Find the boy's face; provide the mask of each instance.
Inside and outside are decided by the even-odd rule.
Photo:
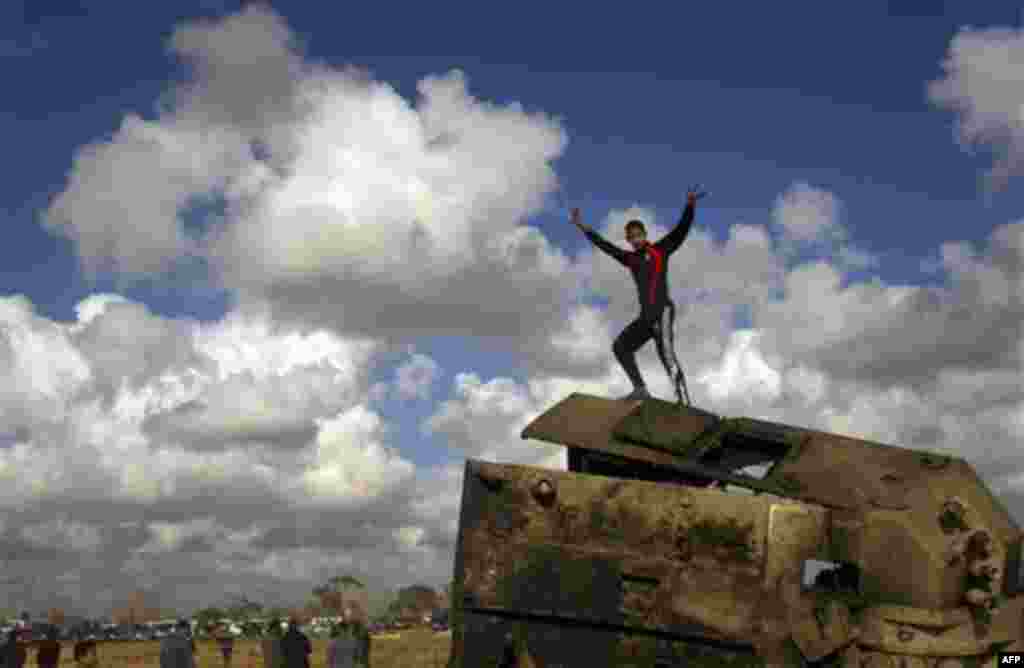
[[[646,239],[646,233],[638,227],[631,227],[626,232],[626,240],[635,250],[639,250],[643,246]]]

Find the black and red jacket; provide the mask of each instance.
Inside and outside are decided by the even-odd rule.
[[[612,244],[593,231],[587,231],[585,236],[600,249],[630,269],[638,291],[642,317],[656,318],[668,303],[667,274],[667,262],[669,257],[685,240],[691,228],[695,213],[693,204],[687,204],[679,222],[665,237],[654,243],[648,243],[639,250],[626,250]]]

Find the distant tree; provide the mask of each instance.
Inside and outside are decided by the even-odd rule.
[[[132,616],[129,606],[123,605],[114,608],[111,614],[111,619],[113,624],[122,625],[132,623]]]
[[[350,574],[330,577],[325,584],[314,587],[312,591],[316,604],[310,604],[311,609],[317,609],[324,615],[340,616],[347,610],[355,618],[365,620],[369,614],[368,593],[363,582]]]
[[[126,603],[120,606],[116,607],[112,615],[115,624],[135,625],[155,621],[159,618],[159,609],[147,605],[147,593],[137,590],[130,594]]]
[[[224,618],[228,616],[227,611],[218,607],[209,607],[195,611],[193,618],[196,623],[198,629],[207,632],[216,625]]]
[[[436,591],[425,585],[413,585],[398,590],[396,598],[389,607],[388,612],[394,616],[412,619],[417,619],[431,612],[438,606],[438,595]]]
[[[449,609],[451,605],[453,583],[450,581],[438,595],[437,606],[441,609]]]
[[[335,591],[343,591],[348,588],[353,588],[364,589],[365,585],[359,580],[353,576],[349,575],[342,576],[336,576],[329,579],[328,583],[332,586]]]
[[[320,595],[321,605],[327,614],[336,615],[340,615],[344,608],[344,595],[340,592],[327,590]]]
[[[312,616],[306,608],[300,606],[296,606],[289,610],[287,617],[289,619],[295,619],[299,625],[306,625],[311,621]]]
[[[304,615],[311,619],[325,615],[325,609],[321,603],[315,599],[313,599],[306,602],[306,604],[301,608]]]
[[[283,621],[287,619],[288,613],[288,609],[281,606],[274,606],[266,609],[264,616],[268,619],[276,618]]]
[[[263,612],[263,607],[260,603],[253,601],[243,594],[230,596],[231,602],[226,606],[227,616],[235,620],[243,620],[261,616]]]

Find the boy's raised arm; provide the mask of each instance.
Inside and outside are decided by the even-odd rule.
[[[670,254],[676,250],[684,242],[690,231],[695,215],[695,209],[696,201],[702,197],[704,193],[698,193],[694,190],[690,190],[687,195],[687,203],[680,220],[676,226],[664,237],[655,244]]]
[[[627,252],[604,239],[589,226],[582,223],[580,219],[580,210],[577,208],[572,210],[572,215],[571,222],[578,227],[591,242],[595,244],[598,248],[624,265],[627,265]]]

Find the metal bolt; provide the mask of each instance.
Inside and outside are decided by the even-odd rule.
[[[970,537],[968,543],[968,551],[975,551],[981,558],[986,559],[991,556],[992,540],[991,534],[985,530],[976,530]]]
[[[963,515],[965,510],[963,505],[957,499],[949,499],[943,503],[943,510],[959,517]]]
[[[553,501],[556,495],[556,491],[554,485],[548,479],[541,479],[533,486],[533,494],[535,498],[541,505],[546,506],[550,505]]]
[[[986,606],[992,597],[991,593],[985,591],[980,589],[971,589],[966,592],[965,597],[968,603],[973,606]]]
[[[983,560],[980,560],[969,563],[968,570],[973,576],[980,577],[987,577],[991,578],[995,577],[998,572],[998,567],[991,563]]]

